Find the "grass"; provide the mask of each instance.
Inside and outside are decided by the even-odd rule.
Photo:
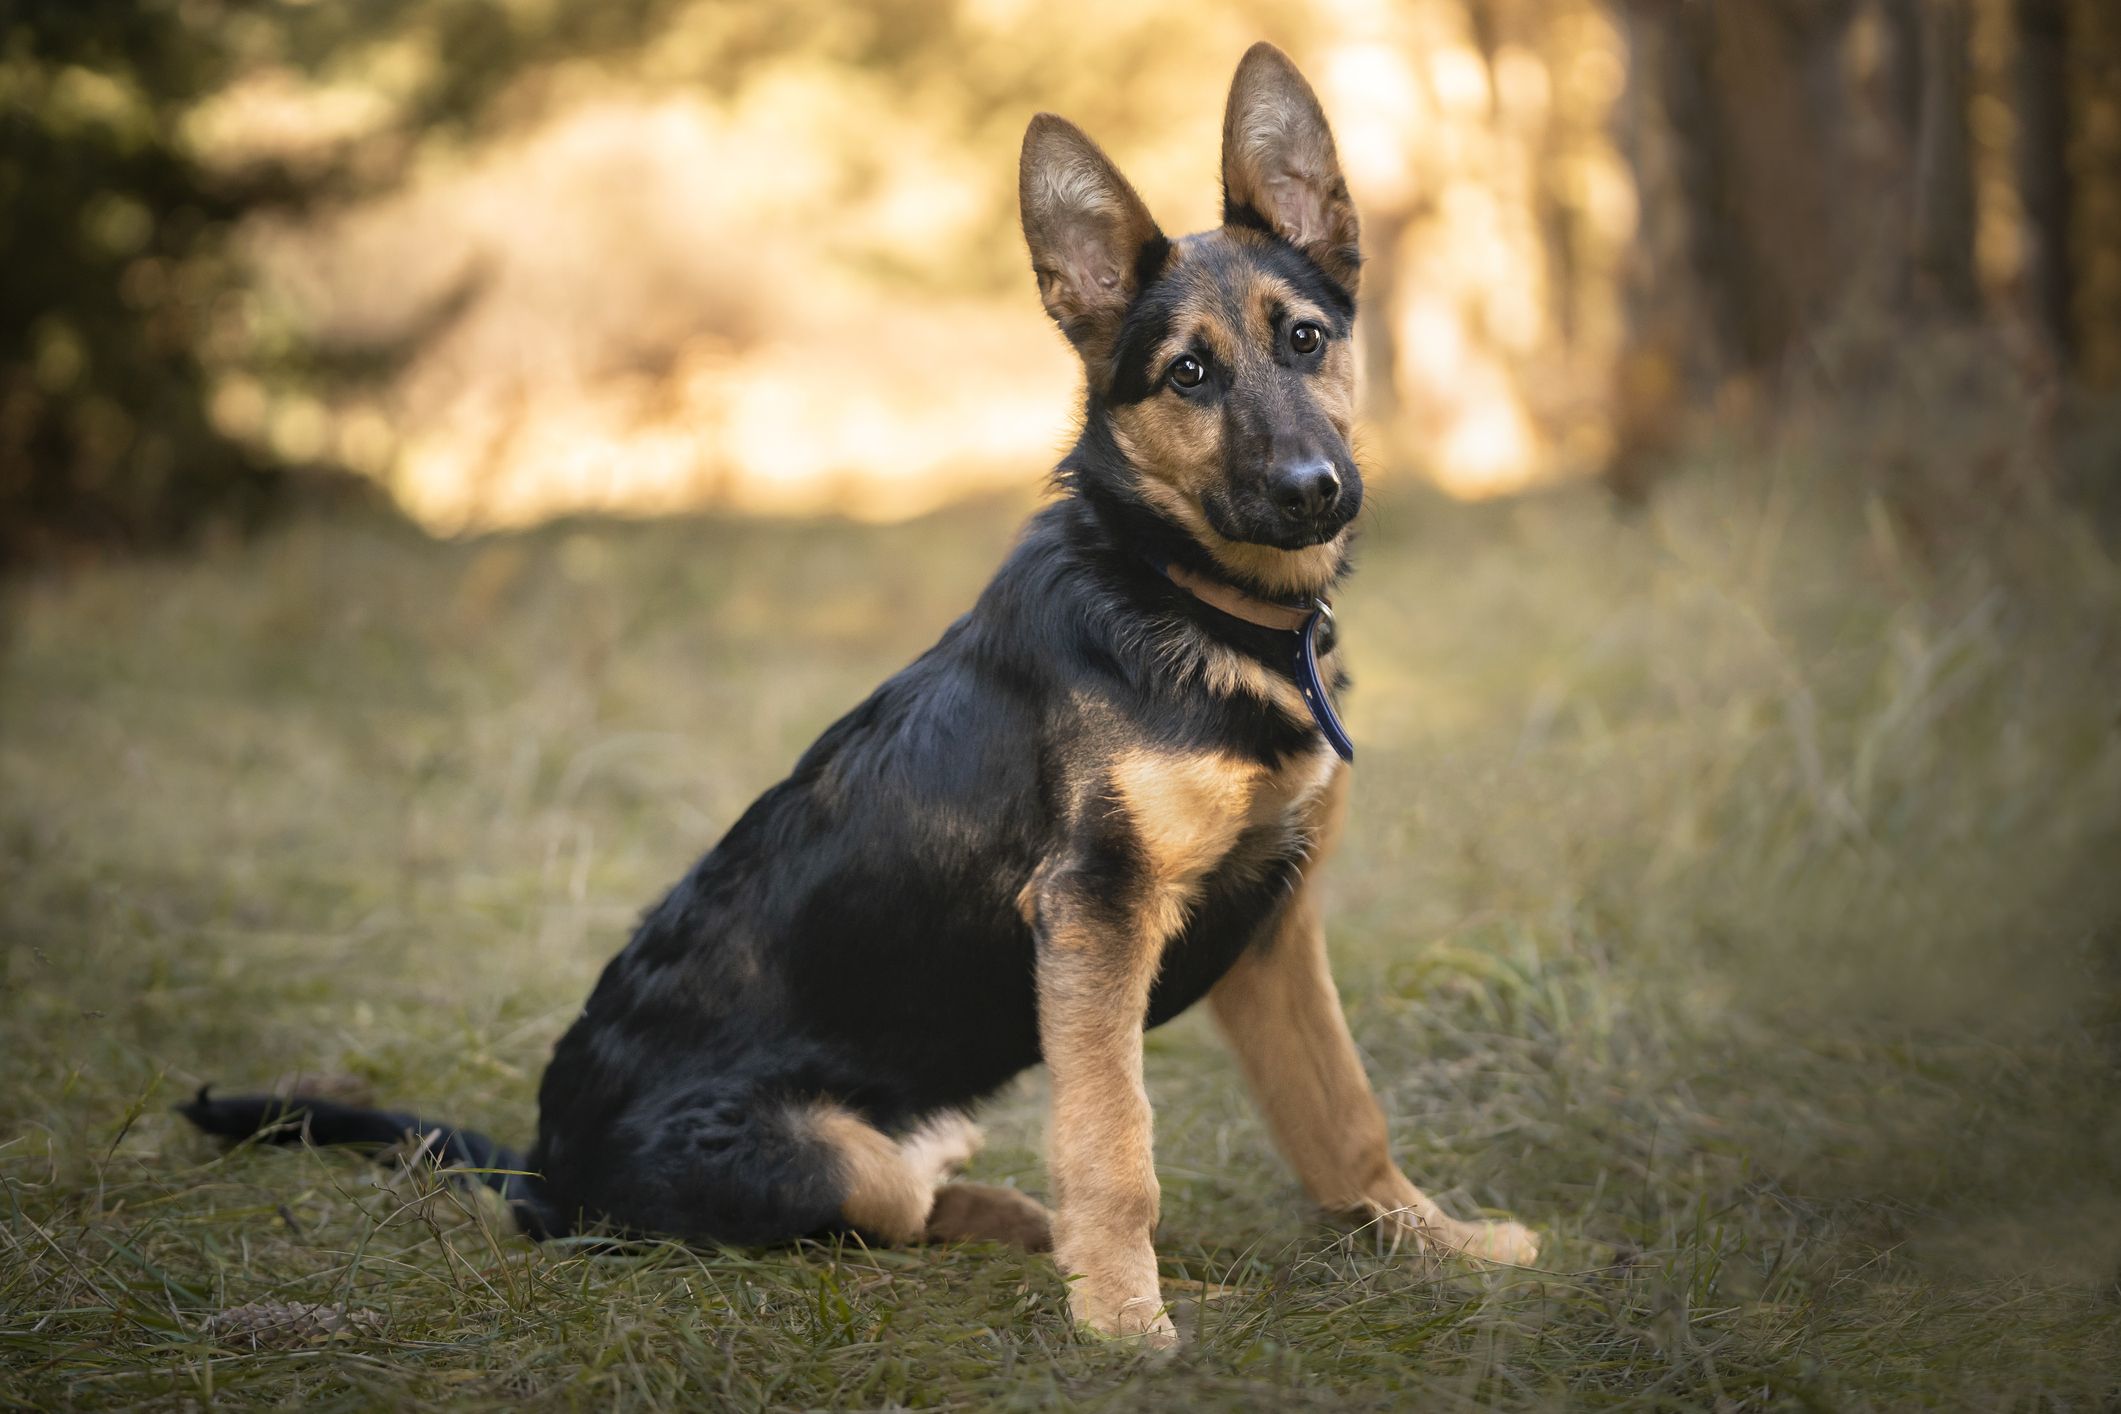
[[[197,1404],[1037,1408],[2113,1408],[2121,1395],[2121,732],[2121,573],[2079,522],[2058,511],[1983,536],[1980,550],[1919,564],[1855,495],[1803,459],[1709,456],[1644,518],[1620,520],[1590,491],[1474,508],[1384,493],[1341,614],[1358,672],[1356,813],[1330,888],[1340,982],[1409,1173],[1463,1211],[1508,1209],[1549,1235],[1544,1270],[1485,1276],[1434,1270],[1308,1212],[1199,1016],[1149,1038],[1165,1204],[1159,1250],[1187,1346],[1162,1362],[1074,1339],[1049,1265],[996,1249],[586,1252],[518,1240],[483,1198],[342,1152],[215,1148],[167,1113],[198,1082],[255,1083],[292,1070],[355,1075],[386,1100],[526,1139],[542,1059],[633,918],[820,729],[963,610],[1007,542],[1022,506],[972,505],[899,528],[694,521],[575,525],[454,545],[345,515],[181,562],[132,565],[18,589],[0,670],[0,1027],[0,1402],[28,1407]],[[1036,1075],[993,1105],[977,1176],[1043,1190]],[[267,1299],[374,1313],[328,1339],[253,1342],[214,1314]]]

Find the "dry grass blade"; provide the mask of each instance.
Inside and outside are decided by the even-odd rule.
[[[324,1303],[268,1300],[251,1302],[212,1313],[203,1323],[203,1329],[223,1343],[250,1349],[313,1347],[342,1336],[380,1333],[384,1323],[380,1312]]]

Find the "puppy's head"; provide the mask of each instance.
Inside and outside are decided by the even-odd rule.
[[[1317,592],[1337,573],[1363,488],[1351,447],[1356,359],[1352,342],[1359,263],[1358,225],[1323,112],[1308,84],[1281,51],[1261,43],[1243,57],[1229,96],[1223,136],[1224,224],[1218,230],[1174,240],[1165,237],[1130,184],[1086,135],[1064,119],[1040,114],[1026,133],[1020,172],[1022,217],[1042,300],[1084,360],[1092,419],[1104,419],[1127,464],[1125,492],[1189,534],[1232,575],[1273,592]]]

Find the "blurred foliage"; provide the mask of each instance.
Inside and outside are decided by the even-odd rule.
[[[1365,409],[1377,461],[1479,496],[1599,470],[1632,495],[1702,432],[1827,411],[1870,420],[1884,385],[1978,427],[1948,467],[1887,455],[1886,503],[1932,528],[2012,510],[2059,462],[2076,391],[2112,385],[2121,362],[2121,246],[2112,241],[2121,31],[2106,0],[1824,0],[1730,7],[1657,0],[1253,0],[1181,16],[1109,0],[1052,8],[1011,0],[611,0],[6,1],[0,22],[0,557],[171,542],[210,522],[253,523],[293,472],[354,472],[380,483],[431,530],[528,522],[571,510],[669,511],[706,505],[902,516],[977,487],[1030,482],[1065,435],[1071,373],[1025,282],[1011,177],[1017,133],[1034,108],[1067,112],[1100,137],[1175,231],[1210,218],[1220,89],[1245,42],[1268,37],[1305,65],[1332,111],[1366,228]]]
[[[627,80],[727,94],[755,67],[799,53],[949,97],[969,122],[1009,105],[1050,52],[967,65],[946,40],[956,12],[923,2],[704,6],[657,0],[551,5],[470,0],[382,0],[356,5],[160,0],[131,4],[12,0],[0,13],[0,193],[10,217],[0,229],[0,556],[7,563],[180,539],[209,522],[253,523],[292,469],[347,464],[318,410],[334,393],[387,380],[462,304],[445,301],[426,319],[378,340],[305,327],[274,307],[239,239],[261,222],[310,220],[405,186],[424,155],[468,150],[534,118],[572,81],[632,64]],[[641,73],[640,50],[681,21],[683,32]]]
[[[663,0],[527,8],[470,0],[385,0],[357,5],[225,4],[220,0],[150,0],[137,4],[10,0],[0,15],[0,195],[9,212],[0,240],[0,566],[111,545],[145,547],[185,536],[211,521],[251,525],[272,501],[290,457],[226,434],[209,414],[209,376],[201,356],[244,331],[247,280],[229,248],[235,223],[262,212],[293,212],[400,181],[413,134],[476,131],[494,97],[529,63],[610,52],[638,42],[672,6]],[[327,74],[350,53],[386,49],[415,37],[451,62],[421,66],[389,131],[319,162],[299,157],[215,165],[186,131],[201,102],[262,67],[290,66],[307,75]],[[263,351],[292,377],[348,374],[361,360],[331,359],[328,350],[284,344]]]
[[[205,415],[198,343],[231,279],[224,255],[226,224],[239,210],[174,143],[175,117],[188,98],[225,76],[228,56],[168,7],[25,0],[14,5],[0,33],[0,197],[9,214],[0,228],[0,521],[0,562],[73,542],[147,543],[188,527],[210,509],[248,518],[257,510],[271,483],[253,455],[216,432]]]

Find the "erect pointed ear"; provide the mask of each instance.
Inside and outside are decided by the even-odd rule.
[[[1125,312],[1145,281],[1160,269],[1170,246],[1138,195],[1098,147],[1077,126],[1051,114],[1039,114],[1027,128],[1022,151],[1019,186],[1021,218],[1043,304],[1081,354],[1096,380],[1102,378]]]
[[[1352,296],[1356,291],[1360,267],[1359,224],[1337,157],[1334,141],[1316,94],[1285,54],[1263,41],[1246,52],[1235,74],[1226,110],[1223,140],[1224,223],[1266,227],[1303,251]]]

